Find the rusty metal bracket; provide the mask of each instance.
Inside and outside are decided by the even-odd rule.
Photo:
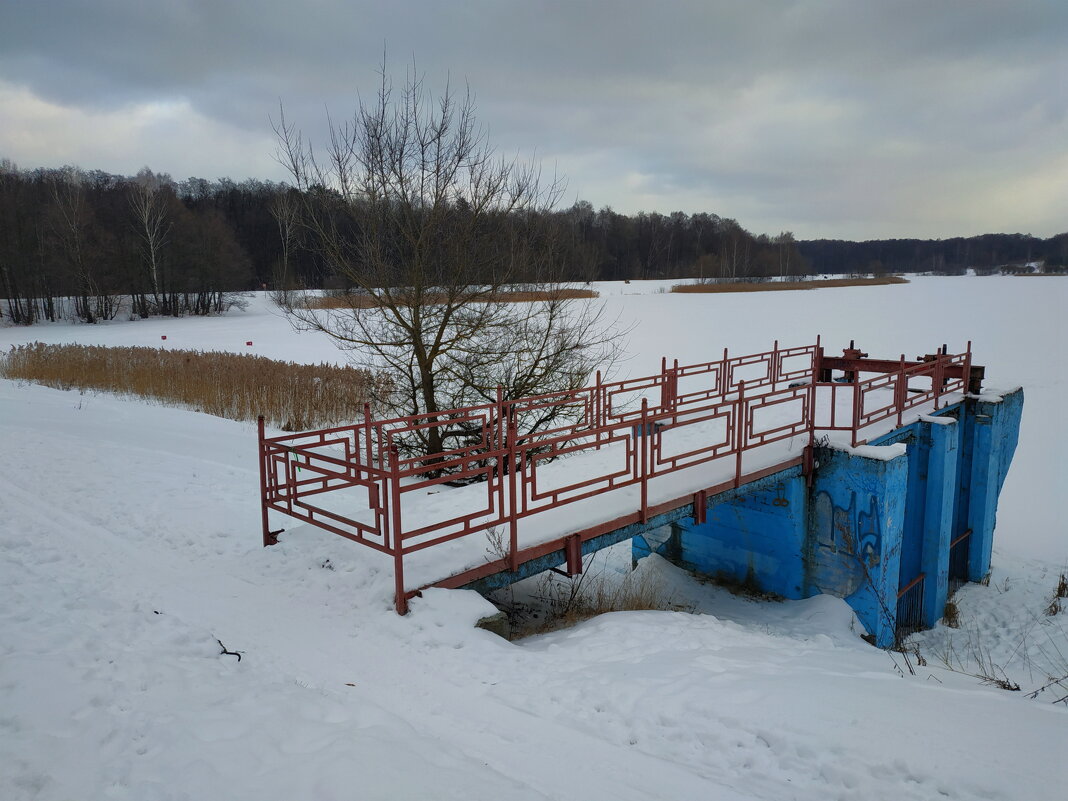
[[[694,523],[698,525],[705,523],[707,519],[707,493],[705,489],[694,493],[693,506],[693,515]]]
[[[582,573],[581,537],[577,534],[565,538],[566,573],[569,577],[577,575]]]
[[[813,486],[815,469],[814,447],[811,443],[804,447],[802,455],[802,474],[806,480],[806,486],[810,488]]]

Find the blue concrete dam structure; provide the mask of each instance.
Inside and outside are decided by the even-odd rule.
[[[807,478],[798,467],[785,470],[728,493],[708,498],[703,522],[695,522],[693,511],[666,524],[656,520],[631,538],[635,561],[654,552],[696,573],[793,600],[826,593],[846,599],[878,647],[891,647],[899,634],[934,625],[941,618],[949,595],[964,581],[981,581],[989,571],[998,497],[1016,447],[1023,404],[1022,388],[1009,393],[972,396],[884,435],[870,443],[850,450],[817,447],[815,469]]]

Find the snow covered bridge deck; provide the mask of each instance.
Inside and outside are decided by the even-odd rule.
[[[554,565],[565,564],[569,573],[581,571],[581,555],[686,516],[702,523],[709,500],[790,470],[812,481],[814,444],[857,446],[959,401],[967,391],[978,391],[983,369],[972,365],[970,343],[963,353],[949,354],[945,347],[915,360],[872,360],[851,345],[838,357],[826,356],[820,342],[813,346],[784,348],[743,356],[729,356],[691,366],[665,362],[657,375],[596,384],[581,390],[395,419],[373,420],[367,409],[361,424],[267,438],[261,418],[259,444],[264,545],[274,544],[279,531],[271,527],[270,513],[279,513],[343,536],[393,559],[398,613],[422,587],[501,586]],[[450,446],[432,455],[413,455],[432,429]]]

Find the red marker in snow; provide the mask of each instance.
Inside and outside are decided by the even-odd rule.
[[[249,340],[250,341],[246,341],[246,346],[251,346],[253,345],[253,341]]]
[[[167,335],[161,335],[161,340],[167,340]]]

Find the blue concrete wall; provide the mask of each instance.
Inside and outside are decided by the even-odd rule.
[[[980,581],[988,572],[997,501],[1016,446],[1023,403],[1022,389],[1000,397],[986,395],[960,403],[872,442],[872,446],[906,446],[849,452],[820,448],[812,487],[794,470],[767,477],[760,484],[709,500],[707,523],[696,525],[690,516],[633,538],[634,559],[655,551],[685,568],[788,598],[801,598],[824,592],[845,598],[879,646],[891,646],[896,635],[898,590],[923,573],[922,624],[932,627],[942,615],[947,598],[950,542],[966,530],[972,529],[967,578]]]
[[[755,591],[772,593],[794,599],[804,597],[804,568],[799,556],[803,549],[806,527],[805,479],[795,470],[776,475],[768,488],[744,493],[733,499],[718,499],[708,508],[706,524],[696,525],[691,517],[685,517],[666,529],[634,541],[634,557],[639,558],[654,550],[688,569],[712,575],[722,581],[746,585]]]
[[[655,551],[679,565],[699,573],[746,585],[749,589],[797,599],[825,592],[847,599],[879,646],[893,644],[901,536],[903,527],[908,464],[903,448],[894,450],[892,459],[876,459],[823,448],[818,455],[819,466],[812,489],[795,469],[766,478],[764,487],[729,499],[711,498],[706,524],[696,525],[691,516],[632,540],[635,559]]]
[[[805,556],[807,574],[806,595],[826,593],[845,598],[880,648],[893,645],[896,629],[896,605],[904,525],[909,463],[904,449],[894,450],[891,458],[876,458],[823,448],[818,455],[819,464],[810,496],[809,525]]]

